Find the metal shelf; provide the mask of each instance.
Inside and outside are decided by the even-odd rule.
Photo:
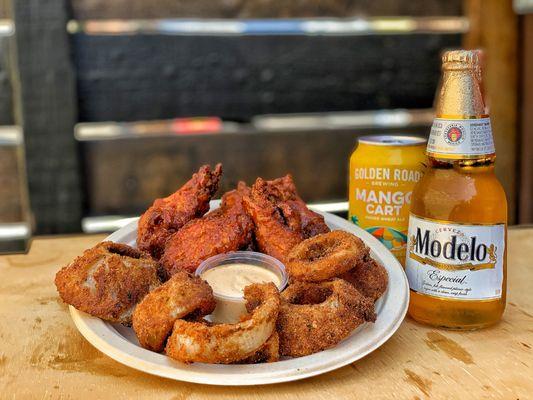
[[[373,18],[324,18],[302,19],[138,19],[90,20],[82,21],[72,20],[67,23],[67,31],[72,34],[81,33],[93,35],[156,34],[179,35],[327,35],[365,35],[388,34],[441,33],[463,33],[468,31],[469,27],[468,19],[464,17],[377,17]]]

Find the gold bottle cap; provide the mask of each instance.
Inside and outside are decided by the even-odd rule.
[[[466,67],[471,67],[475,68],[481,66],[483,61],[483,50],[454,50],[450,51],[447,51],[443,54],[442,59],[443,67],[448,63],[458,63],[462,64]]]

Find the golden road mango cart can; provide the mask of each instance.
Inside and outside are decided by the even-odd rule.
[[[407,236],[412,190],[422,175],[426,158],[425,153],[426,139],[420,137],[392,135],[376,135],[359,137],[357,147],[350,157],[349,170],[349,219],[354,223],[372,234],[392,252],[404,266],[407,241]]]

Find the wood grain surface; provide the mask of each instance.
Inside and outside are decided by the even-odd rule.
[[[438,399],[461,398],[484,399],[527,399],[533,392],[533,292],[530,284],[533,274],[530,261],[533,250],[532,229],[515,229],[509,231],[509,303],[503,319],[497,326],[480,331],[464,333],[432,329],[406,319],[396,334],[378,350],[361,360],[338,370],[302,381],[268,386],[240,387],[215,387],[184,383],[151,376],[123,366],[97,351],[78,333],[63,303],[59,300],[53,282],[55,272],[86,248],[96,244],[103,236],[76,236],[35,239],[29,254],[0,257],[0,382],[1,399],[163,399],[167,400],[200,399],[366,399]]]

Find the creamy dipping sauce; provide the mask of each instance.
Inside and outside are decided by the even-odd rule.
[[[278,288],[281,284],[281,278],[274,272],[259,266],[241,263],[232,263],[218,266],[205,271],[201,274],[201,278],[208,282],[215,294],[232,297],[242,297],[244,288],[250,284],[257,283],[273,282]]]

